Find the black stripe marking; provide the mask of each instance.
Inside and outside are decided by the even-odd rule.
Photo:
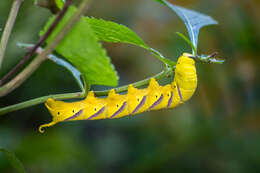
[[[65,121],[67,121],[75,118],[79,116],[83,111],[83,109],[82,109],[76,113],[72,116],[64,120]]]
[[[174,95],[172,91],[171,92],[171,96],[169,100],[168,99],[167,109],[171,104],[173,99],[173,95]]]
[[[132,113],[133,114],[135,114],[144,104],[146,100],[146,96],[143,96],[142,100],[141,101],[137,106]]]
[[[122,106],[109,118],[112,118],[119,114],[120,113],[125,109],[127,102],[124,102]]]
[[[163,99],[163,94],[161,94],[160,98],[151,105],[148,109],[148,111],[153,108],[159,104],[160,104]]]
[[[103,107],[97,112],[88,118],[86,119],[89,120],[95,117],[104,112],[105,108],[105,106]]]

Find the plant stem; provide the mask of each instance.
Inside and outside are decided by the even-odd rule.
[[[163,71],[157,74],[156,75],[146,79],[136,82],[132,84],[133,86],[138,88],[146,85],[149,83],[151,78],[156,78],[154,79],[159,80],[166,77],[171,75],[171,71],[172,71],[171,69],[166,67]],[[114,89],[118,93],[122,92],[127,91],[129,85],[124,85],[126,86],[122,86]],[[95,94],[97,96],[103,96],[107,95],[110,90],[105,90],[103,91],[96,91]]]
[[[179,32],[177,32],[175,33],[179,36],[186,42],[191,46],[193,53],[194,56],[197,56],[197,50],[195,46],[193,44],[186,36]]]
[[[79,92],[77,93],[61,94],[45,96],[27,101],[17,104],[9,106],[2,108],[0,108],[0,115],[1,115],[14,111],[26,108],[32,106],[42,103],[43,103],[49,98],[57,99],[59,100],[70,99],[81,98],[85,97],[85,93],[83,92]],[[167,67],[165,67],[163,71],[154,76],[153,77],[154,78],[158,80],[159,80],[168,76],[171,75],[172,71],[172,69]],[[132,84],[133,86],[137,87],[141,87],[147,85],[152,77],[146,79],[145,79]],[[118,93],[122,92],[127,91],[129,85],[128,85],[120,87],[114,89]],[[109,90],[105,90],[103,91],[96,91],[95,94],[97,96],[104,96],[108,95]]]
[[[17,72],[30,58],[41,44],[45,41],[55,28],[58,24],[61,19],[62,19],[68,8],[71,3],[71,0],[67,0],[63,8],[55,19],[54,21],[43,36],[42,36],[34,46],[33,48],[28,51],[23,59],[10,71],[0,80],[0,86],[9,78]]]
[[[34,99],[20,103],[13,105],[2,108],[0,108],[0,115],[2,115],[11,112],[15,111],[29,107],[43,103],[49,98],[60,99],[69,99],[80,98],[84,97],[84,93],[83,93],[77,92],[79,93],[73,93],[61,94],[45,96]]]
[[[166,58],[158,51],[152,48],[151,48],[147,49],[147,50],[151,51],[153,55],[154,55],[161,61],[166,64],[170,66],[175,66],[176,64],[176,62],[169,60],[171,59]]]
[[[7,95],[9,93],[18,87],[40,66],[40,64],[46,60],[48,55],[52,52],[64,37],[77,22],[87,9],[88,0],[83,0],[78,10],[77,11],[69,20],[61,30],[55,37],[50,44],[49,43],[45,49],[44,49],[42,53],[37,56],[26,68],[13,79],[2,87],[0,89],[0,97]]]
[[[0,49],[0,68],[1,70],[2,63],[4,56],[6,48],[11,32],[19,10],[21,4],[23,0],[14,0],[12,5],[11,10],[9,14],[8,21],[7,19],[6,25],[1,38]]]

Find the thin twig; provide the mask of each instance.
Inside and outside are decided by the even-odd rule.
[[[11,32],[18,13],[20,7],[23,0],[14,0],[12,6],[11,10],[9,14],[8,20],[7,20],[5,28],[2,35],[0,46],[0,68],[1,70],[2,63],[5,53],[6,48]]]
[[[70,30],[77,22],[83,14],[84,14],[88,7],[88,0],[83,0],[79,8],[76,12],[69,20],[51,42],[51,43],[47,45],[47,46],[42,53],[35,58],[26,68],[13,79],[2,87],[0,89],[0,97],[7,95],[9,93],[18,87],[40,66],[40,64],[46,60],[48,55],[51,53]]]
[[[85,93],[83,92],[76,92],[78,93],[61,94],[45,96],[34,99],[20,103],[2,108],[0,108],[0,115],[2,115],[10,112],[15,111],[29,107],[39,104],[43,103],[49,98],[57,99],[59,100],[70,99],[81,98],[85,97]],[[153,77],[154,78],[157,80],[167,77],[172,74],[172,69],[165,67],[165,69],[161,72],[154,76]],[[147,85],[152,77],[149,78],[145,79],[144,80],[133,83],[132,85],[138,88],[143,86]],[[125,85],[114,89],[118,93],[122,92],[127,91],[129,85]],[[98,96],[104,96],[108,95],[109,90],[105,90],[103,91],[95,91],[95,95]]]
[[[40,45],[44,42],[56,27],[61,20],[65,14],[68,8],[71,3],[71,0],[67,0],[63,8],[55,19],[54,21],[45,33],[38,41],[34,46],[33,48],[28,51],[23,59],[10,71],[0,80],[0,86],[9,78],[15,74],[31,57],[35,52]]]
[[[24,102],[9,106],[2,108],[0,108],[0,115],[2,115],[11,112],[15,111],[29,107],[43,103],[49,98],[60,99],[71,99],[80,98],[84,97],[84,93],[83,93],[77,92],[79,93],[73,93],[61,94],[45,96],[30,100]]]
[[[138,88],[139,87],[145,86],[146,85],[150,82],[151,78],[156,78],[154,79],[159,80],[166,77],[171,75],[172,70],[169,68],[165,68],[163,71],[157,74],[156,75],[145,79],[134,83],[132,84],[133,86]],[[115,89],[116,92],[119,93],[127,91],[129,85],[126,85],[116,88]],[[102,91],[95,91],[95,95],[98,96],[104,96],[108,95],[108,94],[110,90],[106,90]]]

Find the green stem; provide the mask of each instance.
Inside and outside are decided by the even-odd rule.
[[[0,97],[7,95],[9,93],[18,87],[40,66],[40,64],[46,60],[48,55],[52,52],[64,37],[76,23],[85,12],[87,9],[88,0],[83,0],[83,1],[80,6],[76,13],[73,15],[61,30],[55,37],[51,43],[47,45],[47,46],[43,51],[43,52],[36,57],[26,68],[13,79],[2,87],[0,89]]]
[[[60,99],[69,99],[80,98],[84,97],[84,93],[83,93],[77,92],[79,93],[73,93],[61,94],[45,96],[34,99],[20,103],[13,105],[2,108],[0,108],[0,115],[2,115],[10,112],[15,111],[29,107],[43,103],[49,98]]]
[[[176,62],[173,61],[164,57],[160,52],[152,48],[148,48],[147,50],[151,51],[153,55],[154,55],[161,61],[169,66],[173,66],[172,67],[176,65]]]
[[[159,80],[166,77],[171,75],[172,71],[171,68],[165,67],[165,69],[161,72],[157,74],[156,75],[146,79],[133,83],[132,84],[133,86],[138,88],[146,85],[149,83],[151,78],[156,78],[154,79]],[[116,88],[115,89],[116,92],[119,93],[126,91],[127,91],[129,85],[126,85]],[[97,96],[105,96],[109,94],[107,93],[111,90],[106,90],[102,91],[96,91],[95,94]]]
[[[1,70],[2,63],[6,48],[11,32],[19,10],[20,6],[22,2],[22,0],[14,0],[12,5],[10,13],[8,19],[6,23],[6,25],[1,38],[0,49],[0,68]]]
[[[9,106],[2,108],[0,108],[0,115],[2,115],[10,112],[15,111],[29,107],[42,103],[44,103],[48,98],[52,98],[60,100],[69,99],[81,98],[85,97],[85,93],[83,92],[79,92],[77,93],[61,94],[45,96],[27,101],[17,104]],[[136,87],[140,87],[144,86],[148,84],[151,78],[155,78],[157,80],[167,77],[172,74],[172,69],[167,67],[165,67],[163,71],[154,76],[132,84],[132,85]],[[109,90],[105,90],[103,91],[96,91],[95,94],[97,96],[105,96],[108,94]],[[128,85],[120,87],[114,89],[119,93],[122,92],[127,91],[128,87]]]
[[[196,48],[193,44],[186,36],[179,32],[177,32],[175,33],[179,36],[191,46],[193,53],[194,56],[197,56],[197,49]]]

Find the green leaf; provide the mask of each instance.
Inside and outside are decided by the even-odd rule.
[[[162,4],[165,4],[163,0],[154,0]]]
[[[12,166],[20,173],[24,173],[26,172],[24,167],[20,160],[16,157],[14,153],[5,149],[1,148],[0,147],[0,152],[2,152],[6,157]]]
[[[98,39],[86,20],[82,17],[78,23],[71,30],[57,47],[56,51],[64,57],[74,65],[82,74],[85,79],[87,84],[91,84],[112,86],[116,86],[118,82],[118,77],[113,65],[111,64],[110,59],[107,55],[106,52],[98,41]],[[68,10],[66,14],[55,29],[53,33],[48,37],[47,42],[49,44],[54,37],[77,10],[75,7],[71,6]],[[50,18],[43,31],[40,32],[40,35],[43,35],[49,27],[53,21],[55,16]]]
[[[121,43],[126,43],[142,47],[146,49],[149,49],[149,46],[136,34],[131,30],[125,26],[111,21],[106,21],[102,19],[98,19],[91,17],[92,18],[86,17],[85,18],[86,20],[89,24],[97,36],[99,40],[106,41],[104,42]]]
[[[182,7],[175,5],[172,4],[165,0],[155,0],[165,5],[175,12],[182,20],[184,23],[187,29],[192,43],[197,50],[198,37],[200,29],[205,26],[214,24],[218,24],[219,23],[209,16],[203,14],[192,10],[186,9]],[[195,55],[198,53],[193,51],[193,54]]]
[[[60,10],[63,8],[65,1],[66,0],[55,0],[55,2],[57,6]]]
[[[85,16],[85,20],[88,22],[92,29],[95,33],[100,41],[110,42],[115,43],[126,43],[141,47],[149,51],[154,55],[160,60],[166,64],[171,65],[169,66],[174,66],[176,63],[166,58],[158,51],[154,49],[149,47],[141,38],[130,29],[123,25],[110,21],[106,21],[102,19],[98,19],[91,17],[92,18],[86,17]]]

